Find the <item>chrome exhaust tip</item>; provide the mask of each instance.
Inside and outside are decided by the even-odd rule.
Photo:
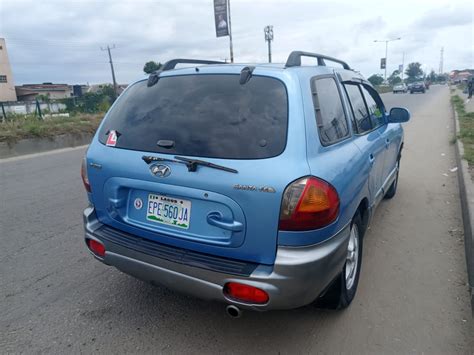
[[[226,308],[226,312],[230,317],[235,319],[236,318],[240,318],[242,314],[242,312],[239,308],[234,305],[228,305]]]

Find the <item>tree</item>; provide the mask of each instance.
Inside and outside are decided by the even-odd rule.
[[[424,73],[419,62],[409,63],[405,73],[407,76],[407,82],[414,82],[419,80],[423,78]]]
[[[431,71],[427,78],[432,82],[435,82],[437,78],[437,76],[435,72],[433,71],[435,70],[431,70]]]
[[[158,62],[159,63],[152,61],[148,61],[150,62],[145,63],[143,70],[146,74],[149,74],[160,69],[162,65],[162,64]]]
[[[395,70],[390,76],[388,79],[389,84],[393,86],[401,82],[402,81],[399,75],[400,75],[400,72],[397,70]]]
[[[109,84],[100,87],[100,89],[95,92],[86,92],[82,97],[78,98],[65,98],[60,101],[65,104],[68,112],[76,112],[95,113],[106,112],[110,107],[114,100],[115,96],[113,86]]]
[[[36,96],[36,99],[41,102],[46,103],[48,107],[48,111],[51,112],[51,104],[50,93],[46,93],[48,94],[40,94]]]
[[[382,84],[384,80],[382,76],[378,74],[374,74],[368,78],[368,80],[373,86],[377,86]]]
[[[115,95],[114,87],[110,84],[108,84],[101,87],[100,92],[103,96],[107,98],[111,105],[114,101]]]
[[[446,74],[438,74],[436,77],[436,81],[439,82],[444,82],[449,80],[449,76]]]

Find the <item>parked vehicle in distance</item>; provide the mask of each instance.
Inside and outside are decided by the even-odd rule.
[[[419,81],[421,82],[416,82],[411,84],[409,88],[410,94],[414,94],[412,93],[417,92],[425,93],[426,90],[424,82],[423,82]]]
[[[312,303],[331,308],[346,308],[354,298],[361,270],[363,238],[376,207],[383,198],[391,198],[396,194],[403,141],[402,123],[409,120],[409,112],[402,108],[392,108],[388,114],[379,95],[370,83],[341,60],[318,54],[293,51],[285,64],[231,64],[189,59],[172,60],[164,64],[161,70],[130,85],[111,107],[91,143],[82,164],[82,177],[90,204],[84,211],[85,243],[96,259],[138,278],[206,299],[225,302],[229,316],[238,317],[243,309],[262,310],[295,308]],[[301,57],[313,57],[319,65],[301,66]],[[327,60],[342,65],[342,69],[325,66]],[[181,62],[197,66],[176,69]]]
[[[406,93],[407,91],[408,90],[406,85],[402,83],[403,84],[398,84],[393,87],[393,92],[394,94],[399,93]]]

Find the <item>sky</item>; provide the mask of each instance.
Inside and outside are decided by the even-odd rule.
[[[0,37],[5,38],[16,85],[46,82],[78,84],[111,82],[111,75],[107,51],[100,50],[108,45],[113,46],[112,52],[117,82],[128,83],[144,77],[143,66],[145,62],[152,60],[162,63],[173,58],[192,58],[222,60],[229,58],[229,37],[216,38],[212,0],[40,0],[0,0]],[[444,46],[444,71],[474,67],[474,29],[473,25],[474,1],[396,0],[340,0],[330,1],[230,0],[235,62],[266,62],[268,57],[263,28],[267,25],[274,25],[274,39],[272,43],[273,61],[284,63],[292,50],[302,50],[326,54],[344,60],[367,77],[373,74],[384,74],[380,67],[380,58],[385,56],[385,44],[373,40],[400,39],[389,43],[387,69],[389,74],[401,64],[405,52],[405,66],[411,62],[420,62],[424,71],[439,70],[440,50]]]

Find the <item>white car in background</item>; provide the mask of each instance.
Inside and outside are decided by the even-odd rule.
[[[394,94],[399,93],[407,93],[408,90],[406,85],[404,84],[398,84],[393,87],[393,92]]]

